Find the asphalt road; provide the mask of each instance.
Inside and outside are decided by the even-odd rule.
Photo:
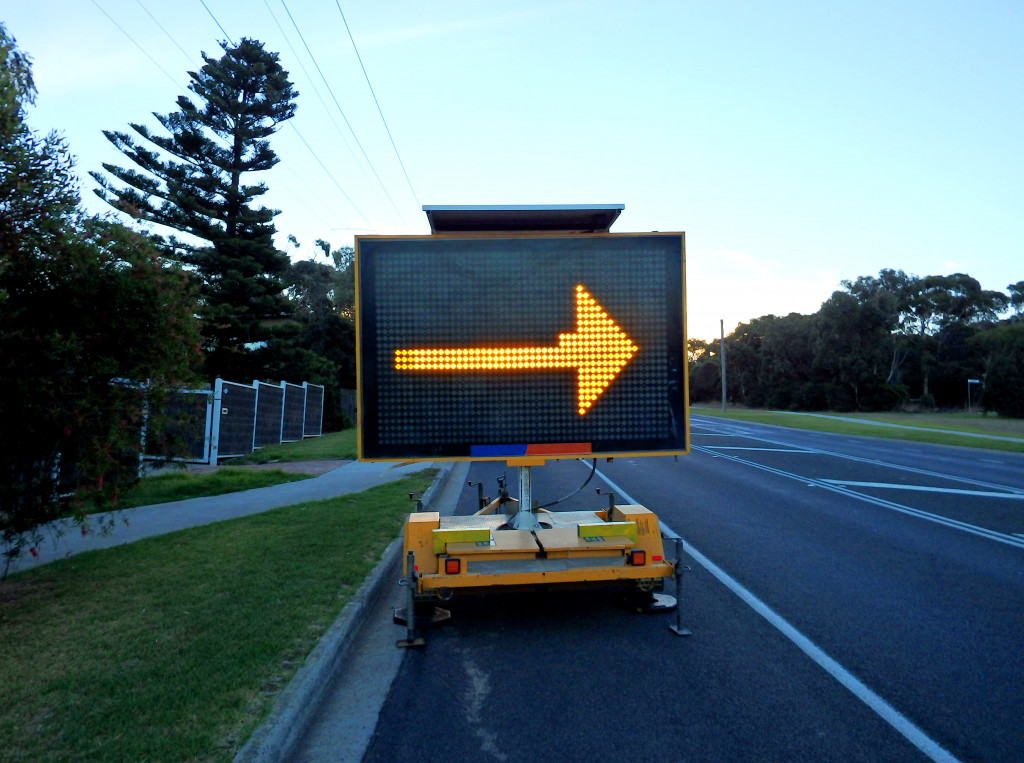
[[[684,638],[668,630],[676,615],[636,615],[618,607],[614,598],[602,592],[525,594],[466,598],[452,601],[453,623],[429,634],[427,649],[404,654],[364,758],[371,761],[668,760],[1023,760],[1024,744],[1024,459],[1022,455],[805,432],[693,416],[693,452],[689,457],[621,459],[600,464],[594,482],[558,508],[596,508],[605,500],[592,492],[596,486],[656,511],[667,529],[684,537],[688,565],[681,597],[685,624],[694,634]],[[585,480],[589,467],[579,462],[553,462],[533,472],[535,496],[541,501],[562,496]],[[476,463],[469,474],[493,495],[496,476],[505,470],[515,486],[515,471],[495,463]],[[477,490],[463,491],[458,513],[471,513]]]

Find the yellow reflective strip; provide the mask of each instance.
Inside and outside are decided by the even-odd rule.
[[[447,543],[466,542],[470,543],[481,542],[489,542],[491,538],[490,528],[467,528],[435,529],[432,532],[434,554],[441,554],[445,552]]]
[[[586,538],[589,537],[597,537],[604,538],[614,536],[624,536],[630,539],[635,544],[638,539],[638,531],[636,523],[632,521],[624,521],[620,522],[608,522],[588,524],[580,524],[578,527],[578,536]]]

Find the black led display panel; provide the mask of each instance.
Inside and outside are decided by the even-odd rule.
[[[684,238],[682,233],[482,237],[356,237],[358,324],[360,458],[367,460],[504,459],[527,457],[684,453],[688,450],[684,305]]]

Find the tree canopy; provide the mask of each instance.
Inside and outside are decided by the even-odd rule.
[[[179,96],[175,112],[154,115],[167,134],[158,134],[141,124],[131,123],[134,134],[105,130],[106,138],[135,165],[135,169],[103,164],[106,173],[90,172],[99,185],[97,194],[119,210],[139,219],[184,235],[182,239],[172,233],[166,243],[171,254],[195,272],[201,281],[202,311],[207,375],[237,378],[264,376],[253,350],[274,337],[277,324],[291,312],[284,295],[290,264],[288,256],[273,245],[275,211],[257,204],[268,188],[264,182],[252,182],[248,179],[273,167],[279,161],[268,140],[283,122],[294,116],[296,93],[276,54],[266,51],[259,41],[244,39],[236,45],[222,43],[223,55],[216,59],[203,53],[205,64],[199,72],[189,72],[193,97]]]
[[[163,132],[132,123],[130,132],[106,131],[105,135],[133,164],[129,168],[105,164],[103,173],[91,173],[99,185],[97,193],[115,208],[165,232],[162,242],[167,256],[179,260],[200,282],[205,376],[242,380],[317,382],[326,388],[324,427],[342,426],[339,388],[354,386],[354,346],[351,248],[332,251],[325,241],[316,245],[335,260],[335,267],[310,261],[291,262],[289,255],[273,246],[275,210],[258,205],[267,183],[255,180],[279,161],[268,141],[280,126],[294,115],[297,94],[279,60],[258,41],[244,39],[237,45],[222,43],[223,55],[217,59],[204,54],[205,67],[191,74],[190,95],[178,97],[176,112],[154,115]]]
[[[342,411],[340,390],[355,388],[354,267],[354,252],[352,247],[341,247],[333,251],[325,240],[317,240],[316,246],[333,260],[333,266],[309,259],[293,263],[289,293],[296,307],[297,317],[302,327],[294,340],[294,347],[330,363],[330,368],[324,366],[319,370],[327,376],[313,375],[310,380],[325,384],[326,390],[324,417],[325,427],[351,426],[354,422],[348,421]]]
[[[923,407],[958,407],[965,404],[968,378],[984,380],[980,404],[1003,415],[1021,416],[1017,390],[1024,388],[1024,336],[1014,328],[1021,325],[1019,316],[999,320],[1008,308],[1024,311],[1023,282],[1008,286],[1009,294],[982,289],[978,281],[967,274],[917,276],[887,268],[874,275],[848,280],[812,315],[764,316],[738,326],[726,340],[728,397],[745,405],[810,410],[881,410],[894,408],[914,399]],[[720,359],[714,343],[696,344],[691,355],[691,400],[714,400],[720,379],[716,367]]]
[[[30,63],[0,23],[0,239],[0,546],[7,562],[37,542],[38,526],[62,515],[84,516],[91,504],[108,506],[137,479],[141,426],[146,410],[157,411],[166,392],[190,380],[199,357],[196,299],[183,270],[164,261],[147,236],[82,213],[67,145],[56,133],[40,138],[26,124],[24,107],[34,96]]]

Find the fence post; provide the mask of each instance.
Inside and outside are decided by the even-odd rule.
[[[218,377],[214,381],[213,412],[209,455],[211,465],[217,465],[219,453],[219,446],[221,419],[222,412],[223,380]]]

